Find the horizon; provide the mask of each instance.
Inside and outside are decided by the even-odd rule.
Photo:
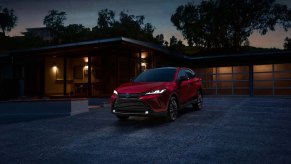
[[[25,32],[27,28],[45,27],[43,24],[43,18],[47,15],[49,10],[54,9],[59,11],[63,11],[67,13],[67,20],[63,21],[65,26],[72,24],[81,24],[86,27],[91,29],[97,25],[98,13],[101,10],[107,8],[114,11],[117,19],[120,12],[123,11],[128,11],[129,14],[138,15],[145,15],[145,23],[150,23],[155,27],[154,36],[160,34],[164,34],[164,39],[168,41],[171,36],[174,36],[183,41],[187,46],[187,42],[183,37],[180,31],[177,31],[175,27],[170,20],[171,15],[173,14],[178,6],[183,5],[189,2],[193,2],[198,5],[202,0],[173,0],[175,1],[161,0],[157,1],[153,0],[139,0],[139,4],[132,0],[125,0],[121,3],[116,0],[88,0],[84,2],[77,0],[65,0],[61,1],[55,0],[40,0],[42,1],[32,0],[19,1],[17,0],[0,0],[0,6],[9,8],[10,9],[14,9],[15,14],[18,18],[16,27],[6,34],[10,36],[22,36],[21,32]],[[274,48],[283,49],[283,45],[285,37],[291,37],[291,28],[286,33],[283,28],[282,28],[277,25],[274,31],[270,31],[265,35],[261,35],[255,31],[249,38],[250,46],[261,48]],[[286,4],[290,9],[291,2],[286,0],[277,0],[278,3]]]

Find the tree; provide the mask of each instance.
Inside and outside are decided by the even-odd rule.
[[[284,48],[284,49],[289,50],[291,50],[291,38],[286,37],[284,41],[284,46],[283,44]]]
[[[185,46],[181,40],[179,40],[174,36],[173,35],[170,39],[169,46],[170,48],[175,50],[179,50],[179,51],[183,49]]]
[[[173,35],[170,39],[170,41],[169,46],[172,47],[176,45],[178,45],[178,39],[174,36]]]
[[[281,25],[286,31],[291,25],[291,12],[286,5],[275,3],[275,0],[263,0],[259,1],[251,0],[211,0],[207,1],[203,1],[198,5],[191,3],[179,6],[171,17],[171,21],[187,40],[190,46],[194,45],[209,48],[233,48],[237,51],[239,50],[240,46],[246,44],[248,38],[254,31],[258,31],[262,35],[266,34],[269,30],[274,31],[277,24]]]
[[[112,27],[112,26],[115,22],[115,12],[111,10],[107,9],[103,9],[105,10],[100,10],[102,11],[98,12],[98,19],[97,24],[98,28],[103,29],[107,28]]]
[[[91,32],[89,28],[85,28],[82,24],[71,24],[67,26],[66,26],[61,34],[61,38],[63,42],[76,42],[80,41],[87,40],[90,38],[90,32]]]
[[[56,10],[50,10],[48,15],[44,17],[43,23],[46,27],[52,29],[56,34],[58,38],[60,34],[62,31],[63,33],[64,27],[64,22],[66,19],[66,13],[62,11],[63,12],[60,12]]]
[[[111,10],[107,9],[103,9],[105,10],[101,10],[98,14],[98,18],[97,25],[92,30],[97,38],[105,38],[112,37],[121,36],[148,41],[158,42],[157,40],[153,35],[155,28],[152,24],[148,23],[144,23],[144,21],[145,17],[141,15],[142,16],[137,16],[129,14],[126,12],[122,11],[119,15],[119,20],[115,20],[115,12]]]
[[[8,32],[16,26],[17,16],[14,15],[14,10],[12,9],[9,10],[8,8],[4,8],[2,9],[1,5],[0,8],[0,26],[2,30],[4,36],[5,36],[5,32]]]
[[[158,41],[156,42],[162,45],[165,45],[164,35],[163,34],[159,34],[155,36],[155,39]]]

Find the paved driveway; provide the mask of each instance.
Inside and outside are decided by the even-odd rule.
[[[120,122],[109,112],[109,108],[96,109],[87,113],[72,117],[38,120],[4,125],[0,125],[0,163],[122,163],[291,163],[291,98],[254,97],[207,97],[205,101],[204,110],[192,112],[185,110],[175,122],[166,123],[160,119],[132,118],[126,122]]]

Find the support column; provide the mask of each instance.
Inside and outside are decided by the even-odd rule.
[[[90,52],[88,55],[88,93],[87,91],[88,95],[86,96],[91,97],[92,95],[92,80],[91,78],[92,74],[91,76],[92,72],[92,60],[91,56],[92,56]]]
[[[41,66],[40,75],[40,92],[41,96],[45,96],[45,74],[46,74],[45,70],[46,72],[45,67],[45,57],[41,57],[41,64],[40,68]]]
[[[133,78],[132,77],[131,72],[132,67],[131,69],[132,66],[131,63],[132,65],[131,60],[131,52],[129,49],[128,54],[128,65],[129,63],[128,67],[128,71],[129,79]]]
[[[142,70],[141,61],[141,50],[139,50],[139,72],[140,74]]]
[[[151,60],[151,68],[154,68],[155,67],[154,60],[154,55],[153,51],[150,51],[150,54],[151,58],[150,56]]]
[[[67,94],[67,58],[68,57],[64,56],[64,62],[63,60],[64,64],[63,62],[64,67],[63,70],[64,70],[63,77],[63,95],[66,96]]]

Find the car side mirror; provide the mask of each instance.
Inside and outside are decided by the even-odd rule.
[[[181,84],[182,81],[187,81],[188,79],[189,78],[185,76],[181,76],[177,81],[178,84]]]
[[[187,81],[188,79],[188,77],[186,76],[181,76],[180,79],[181,83],[183,81]]]

